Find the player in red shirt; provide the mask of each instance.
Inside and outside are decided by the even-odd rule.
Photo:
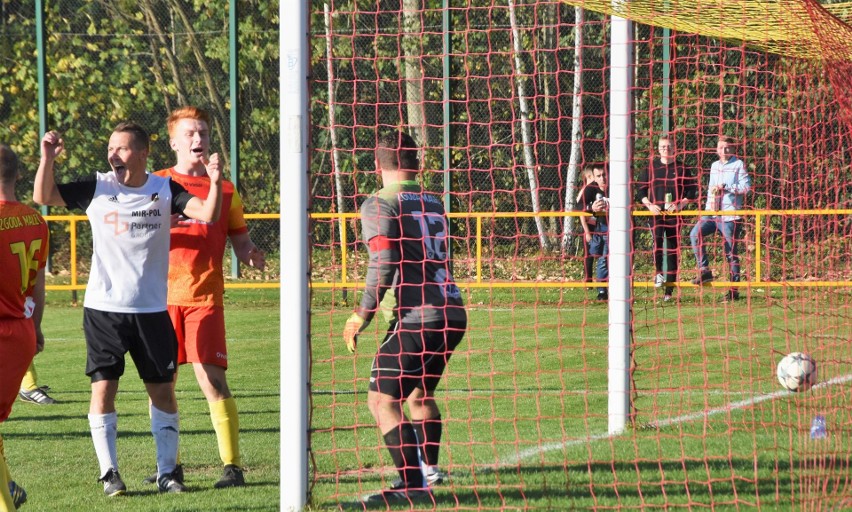
[[[0,267],[4,272],[4,277],[0,284],[0,423],[6,420],[18,395],[20,383],[35,354],[44,349],[44,339],[41,329],[45,288],[45,267],[48,250],[48,231],[46,223],[37,211],[16,201],[15,184],[18,177],[18,158],[8,146],[0,144]],[[12,480],[5,459],[2,436],[0,436],[0,510],[14,510],[26,501],[26,492]]]
[[[223,307],[224,281],[222,263],[226,242],[229,238],[239,261],[262,270],[265,265],[264,255],[251,240],[243,214],[243,206],[239,195],[231,182],[223,180],[222,214],[217,222],[211,224],[180,218],[172,221],[168,297],[168,311],[178,336],[178,360],[180,364],[191,363],[197,380],[208,402],[213,426],[217,436],[220,457],[224,465],[224,475],[213,487],[220,488],[245,485],[239,448],[239,424],[236,403],[226,382],[227,356]],[[210,182],[203,163],[210,149],[209,114],[200,108],[188,106],[173,111],[167,121],[171,147],[176,152],[177,162],[172,168],[157,171],[157,175],[168,176],[194,194],[205,194]]]

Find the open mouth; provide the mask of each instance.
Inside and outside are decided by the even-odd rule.
[[[113,168],[116,173],[123,173],[126,171],[126,167],[123,165],[113,165]]]
[[[199,157],[203,155],[203,149],[199,147],[195,148],[192,148],[191,151],[193,154]]]

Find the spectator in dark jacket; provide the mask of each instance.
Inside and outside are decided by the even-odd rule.
[[[671,300],[673,292],[671,284],[677,281],[679,239],[679,232],[682,226],[680,217],[666,214],[679,212],[690,202],[694,200],[697,194],[697,180],[694,174],[681,162],[675,158],[676,153],[673,141],[665,134],[658,141],[659,157],[654,159],[649,170],[643,172],[638,179],[638,199],[653,215],[651,222],[654,243],[655,287],[665,287],[664,301]],[[666,263],[665,275],[663,271],[663,261],[664,251]]]

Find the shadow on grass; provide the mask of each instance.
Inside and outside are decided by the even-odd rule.
[[[456,470],[451,473],[451,483],[434,488],[435,503],[418,503],[413,509],[436,510],[465,508],[523,508],[549,510],[581,510],[592,506],[692,504],[720,505],[724,503],[759,504],[766,506],[784,506],[821,499],[823,504],[838,503],[842,506],[852,504],[852,500],[840,501],[852,491],[852,485],[847,478],[852,464],[844,453],[786,460],[764,461],[742,458],[625,462],[621,461],[560,465],[516,466],[497,469],[475,469],[470,473]],[[363,504],[354,498],[350,501],[316,503],[320,507],[353,510],[411,510],[409,504]],[[356,481],[358,475],[348,475],[335,480],[336,485]],[[381,478],[372,478],[378,491],[384,483]],[[369,487],[369,481],[361,478],[362,487]]]
[[[78,430],[71,430],[53,433],[43,431],[33,432],[20,432],[4,433],[4,437],[24,439],[50,439],[91,438],[91,433],[85,420],[81,420],[82,427]],[[130,438],[152,438],[151,430],[143,430],[127,428],[123,429],[119,428],[119,436],[121,439]],[[211,436],[214,432],[212,428],[207,429],[181,429],[179,433],[182,439],[191,436]],[[277,434],[281,431],[277,428],[269,427],[271,428],[240,428],[241,434]],[[34,417],[29,419],[34,421],[57,420],[67,421],[70,417],[64,416],[52,417]]]

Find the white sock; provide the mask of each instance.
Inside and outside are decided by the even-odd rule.
[[[116,445],[117,433],[117,416],[116,412],[105,414],[88,414],[91,434],[100,469],[100,477],[103,478],[110,469],[118,470]]]
[[[179,413],[167,413],[162,411],[151,405],[151,430],[155,440],[158,471],[158,477],[173,472],[177,464],[177,460],[179,437]]]

